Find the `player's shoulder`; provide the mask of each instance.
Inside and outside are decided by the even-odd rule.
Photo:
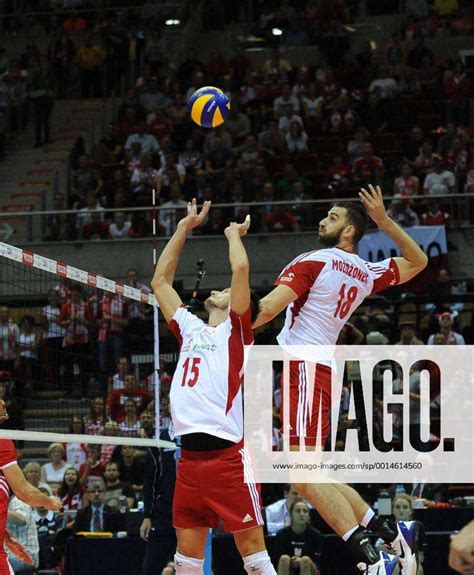
[[[191,312],[186,306],[182,305],[176,309],[175,313],[172,319],[179,324],[184,321],[189,322],[194,322],[199,325],[201,324],[204,325],[204,323],[202,319],[198,317],[195,313]]]
[[[332,250],[325,248],[323,249],[313,250],[302,254],[293,260],[293,263],[306,262],[321,262],[325,263],[329,261],[333,255]]]

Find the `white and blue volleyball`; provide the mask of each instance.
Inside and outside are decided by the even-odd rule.
[[[210,86],[206,86],[199,89],[193,93],[188,102],[188,106],[190,110],[192,119],[197,125],[207,128],[214,128],[220,126],[228,116],[230,112],[230,103],[229,99],[223,91],[218,88]]]

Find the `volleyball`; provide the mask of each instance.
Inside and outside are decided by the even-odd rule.
[[[230,103],[229,99],[223,91],[218,88],[210,86],[206,86],[195,91],[188,101],[188,105],[191,113],[192,120],[201,127],[210,128],[215,128],[222,124],[228,116],[230,111]]]

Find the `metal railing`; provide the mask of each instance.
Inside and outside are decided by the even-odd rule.
[[[185,211],[186,204],[169,207],[138,206],[128,207],[108,207],[97,210],[92,209],[42,210],[0,212],[0,234],[2,229],[2,224],[18,219],[25,220],[31,232],[27,234],[27,243],[47,241],[46,236],[48,222],[57,217],[71,225],[86,220],[88,223],[94,212],[99,212],[101,221],[113,222],[116,213],[126,213],[126,220],[136,221],[141,220],[149,225],[150,231],[155,212],[158,225],[158,235],[166,237],[166,229],[173,231],[176,223]],[[222,209],[222,224],[234,218],[243,217],[249,212],[254,219],[253,234],[278,230],[267,229],[262,221],[267,214],[274,214],[286,206],[298,224],[295,229],[285,230],[291,232],[314,230],[318,221],[325,216],[325,212],[334,202],[347,201],[347,197],[325,198],[299,200],[251,201],[238,203],[220,202],[213,204],[213,210]],[[469,226],[474,223],[474,205],[472,204],[474,193],[457,193],[442,195],[421,195],[411,198],[411,208],[427,211],[430,202],[434,199],[439,200],[442,210],[450,215],[450,228]],[[61,241],[89,241],[81,235],[81,228],[76,228],[77,232],[72,239]],[[151,231],[141,235],[135,235],[123,239],[131,241],[144,237],[150,237]],[[401,197],[385,196],[385,202],[388,209],[393,200],[400,201]],[[41,226],[33,226],[33,218],[41,218]],[[41,229],[41,236],[34,236],[33,230]],[[56,173],[54,191],[57,191],[58,174]],[[13,233],[9,241],[15,243],[15,238]],[[161,226],[166,222],[165,229]],[[352,200],[358,201],[357,197]]]

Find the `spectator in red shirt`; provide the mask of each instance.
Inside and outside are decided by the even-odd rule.
[[[363,152],[362,156],[358,158],[354,161],[353,170],[355,175],[360,175],[364,167],[371,169],[374,173],[375,178],[378,183],[380,183],[383,173],[384,166],[382,161],[379,157],[374,155],[373,150],[373,145],[369,142],[365,142],[363,145]]]
[[[421,225],[430,226],[449,225],[450,218],[449,214],[440,210],[440,201],[437,199],[432,199],[429,204],[429,208],[427,212],[423,213],[421,216]]]
[[[293,231],[298,232],[300,227],[297,221],[290,211],[288,210],[286,206],[280,205],[276,205],[272,207],[272,211],[265,217],[264,226],[265,231],[270,232],[289,232]]]
[[[89,305],[84,301],[80,287],[76,285],[72,285],[70,295],[71,299],[62,305],[58,319],[58,323],[65,328],[65,333],[63,343],[63,347],[65,351],[65,387],[71,389],[74,382],[74,393],[80,395],[86,394],[88,382],[87,377],[89,360],[88,337],[88,329],[93,319],[93,316]]]
[[[457,125],[463,125],[467,124],[468,99],[471,97],[471,81],[465,72],[463,63],[459,60],[455,65],[453,72],[445,76],[443,87],[445,96],[449,100],[446,105],[446,122],[453,122]]]
[[[99,445],[93,444],[88,444],[86,448],[87,457],[86,462],[81,465],[79,470],[80,482],[81,486],[87,486],[93,482],[103,479],[104,476],[105,466],[100,460],[101,449]]]
[[[130,374],[125,377],[125,388],[113,392],[108,399],[108,403],[110,407],[110,414],[112,418],[117,421],[121,420],[125,414],[125,400],[128,398],[133,398],[137,405],[138,415],[145,409],[152,399],[151,395],[149,393],[138,388],[134,374]]]

